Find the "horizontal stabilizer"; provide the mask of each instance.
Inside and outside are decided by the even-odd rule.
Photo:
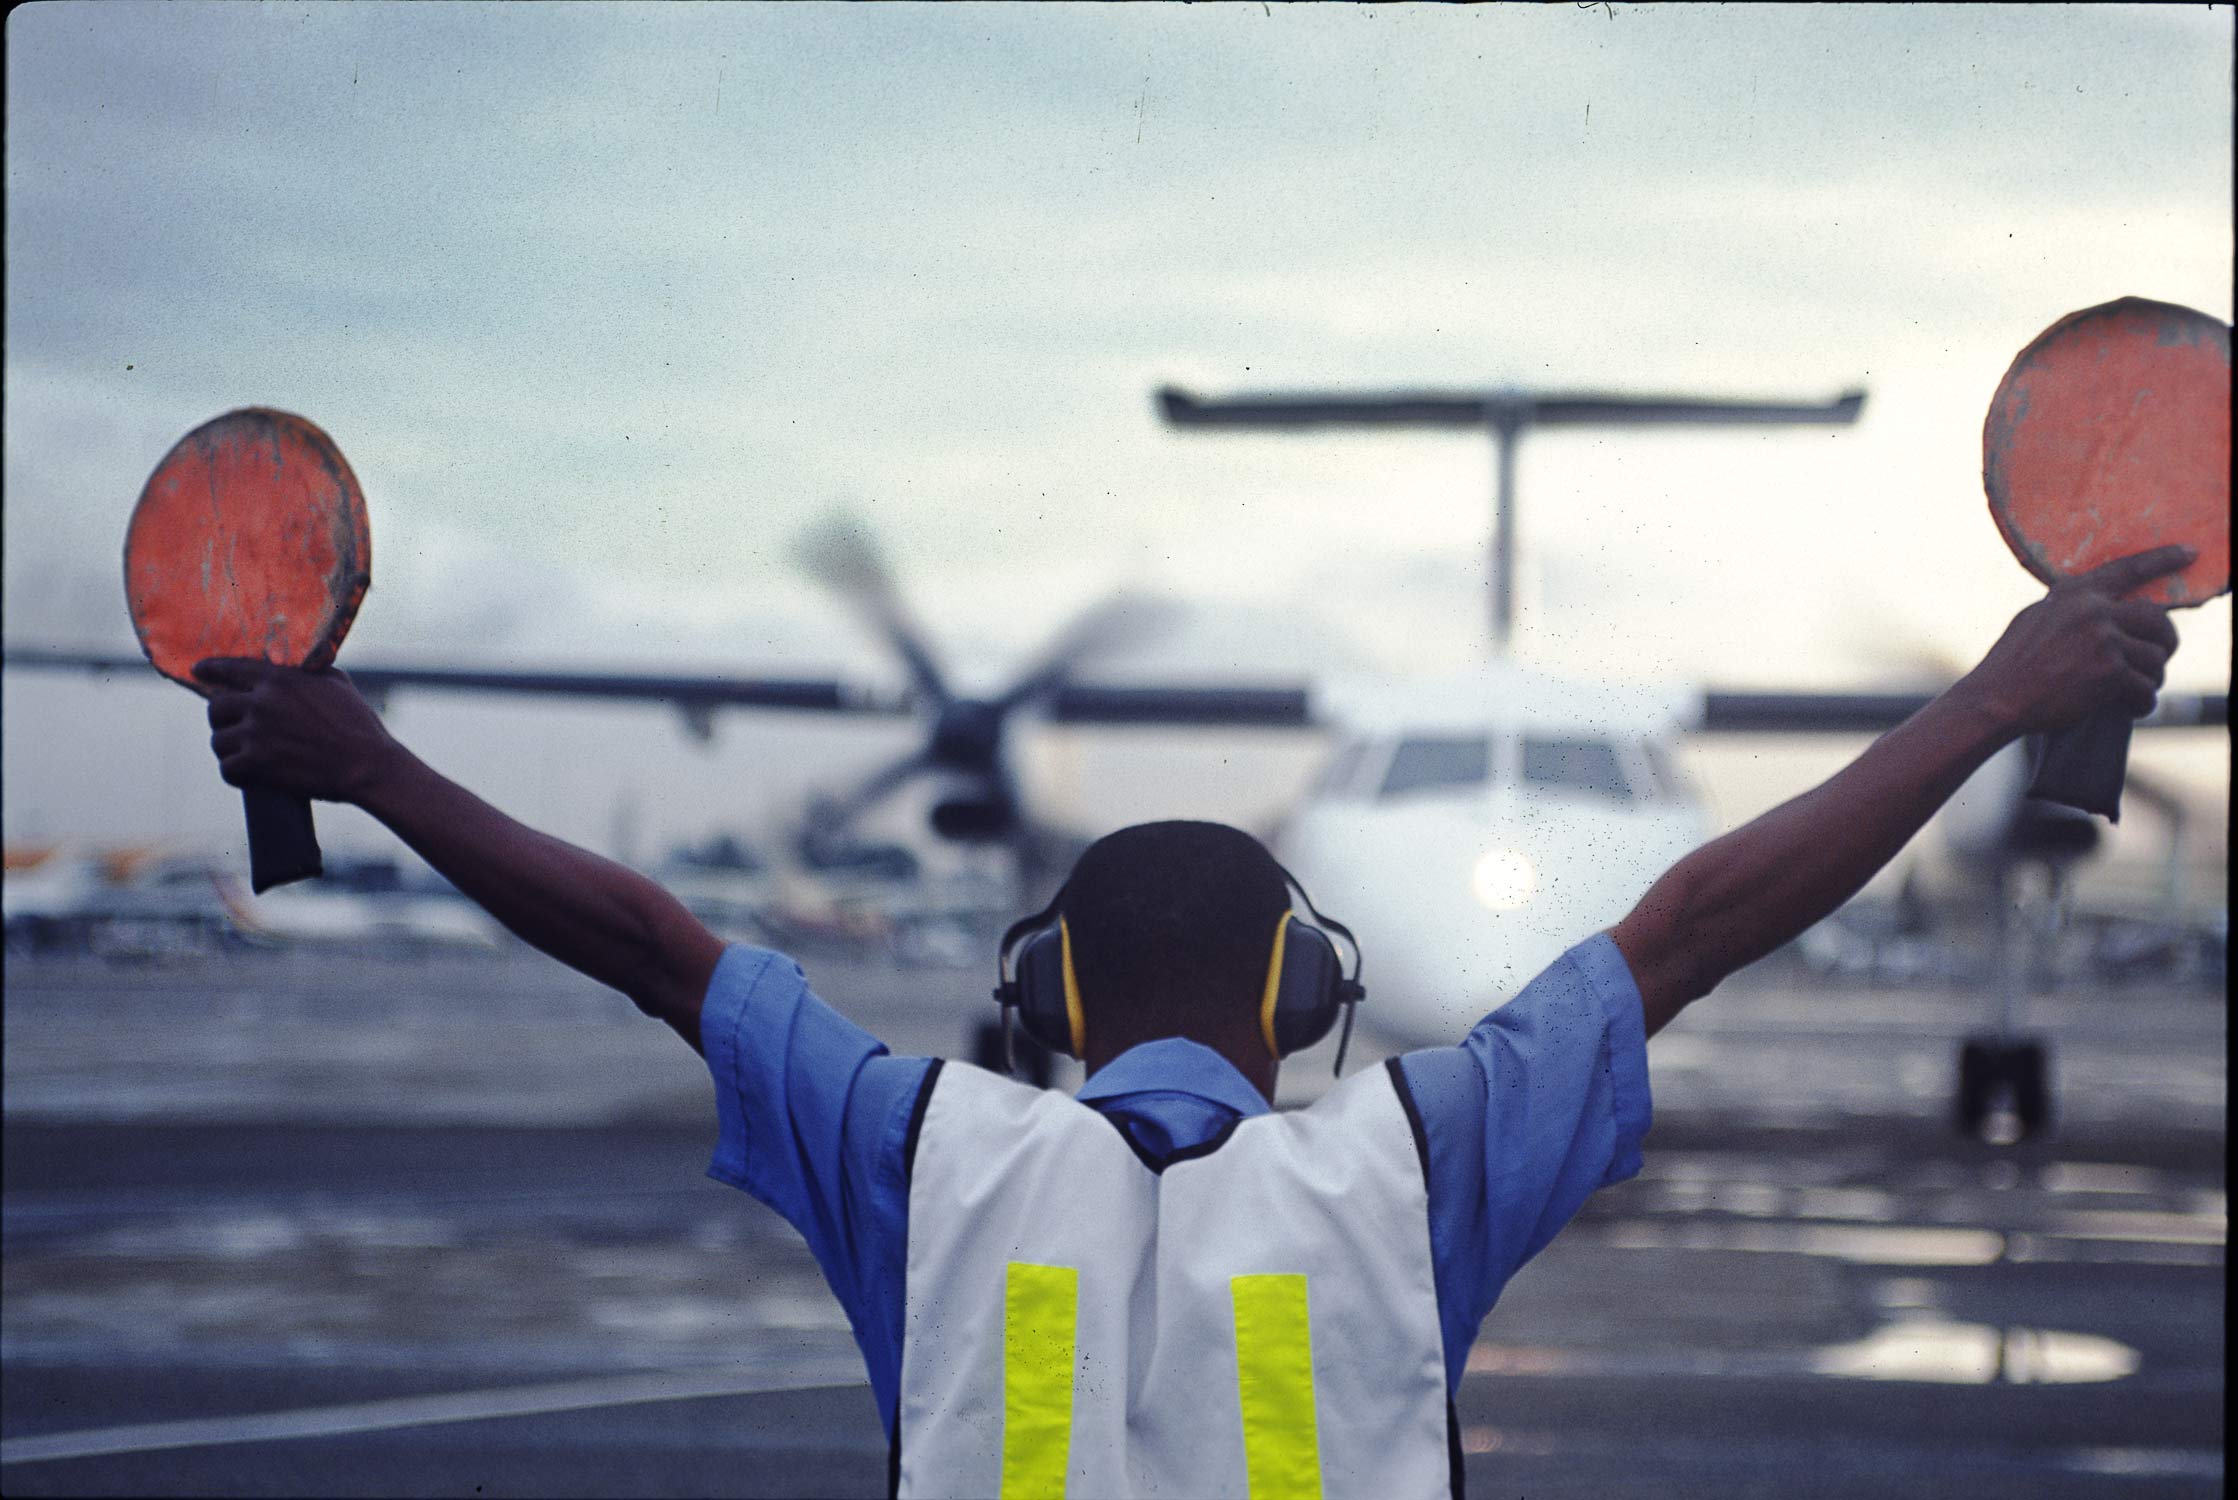
[[[1670,425],[1807,424],[1846,425],[1856,423],[1865,401],[1865,392],[1855,389],[1828,402],[1815,404],[1766,401],[1578,395],[1559,395],[1536,398],[1532,403],[1532,421],[1539,425]]]
[[[1823,403],[1616,395],[1585,392],[1401,392],[1382,394],[1241,395],[1227,398],[1200,398],[1170,386],[1157,392],[1161,413],[1171,425],[1288,428],[1343,426],[1439,426],[1459,428],[1606,425],[1854,424],[1862,410],[1865,392],[1852,391]]]

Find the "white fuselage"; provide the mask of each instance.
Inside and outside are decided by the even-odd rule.
[[[1676,774],[1668,746],[1677,720],[1633,694],[1504,670],[1495,681],[1483,678],[1376,706],[1340,744],[1320,787],[1284,825],[1276,851],[1321,909],[1350,926],[1361,942],[1367,998],[1359,1023],[1405,1045],[1451,1044],[1567,949],[1621,919],[1658,876],[1712,835],[1701,800]]]

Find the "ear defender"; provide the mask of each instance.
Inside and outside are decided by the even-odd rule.
[[[1281,1059],[1309,1047],[1326,1035],[1342,1012],[1343,1025],[1332,1069],[1340,1077],[1357,1006],[1365,997],[1362,953],[1357,939],[1346,925],[1320,913],[1301,883],[1284,868],[1282,876],[1312,919],[1308,922],[1287,911],[1279,922],[1262,1009],[1262,1031],[1274,1056]],[[1349,972],[1332,938],[1341,940],[1352,956]]]
[[[1349,1041],[1353,1008],[1364,997],[1358,944],[1347,927],[1316,912],[1303,888],[1284,871],[1284,876],[1314,919],[1309,922],[1286,910],[1278,921],[1260,1003],[1260,1034],[1272,1057],[1283,1058],[1308,1048],[1326,1036],[1341,1015],[1345,1023],[1334,1066],[1339,1074]],[[1006,1060],[1009,1054],[1009,1017],[1013,1010],[1026,1033],[1048,1050],[1078,1059],[1085,1054],[1085,1018],[1065,919],[1057,913],[1059,901],[1010,927],[998,948],[998,983],[993,996],[1003,1008]],[[1342,939],[1353,955],[1349,974],[1331,934]]]
[[[1262,1000],[1261,1031],[1272,1055],[1282,1059],[1310,1047],[1327,1035],[1338,1019],[1340,1009],[1351,1001],[1339,956],[1328,935],[1286,912],[1278,925]]]
[[[1026,929],[1022,939],[1004,943],[1004,952],[1008,956],[1007,975],[994,994],[1007,1013],[1015,1009],[1020,1026],[1039,1044],[1054,1053],[1079,1058],[1084,1054],[1085,1026],[1069,943],[1069,933],[1061,916],[1054,924],[1038,925],[1040,919],[1030,919],[1013,933]]]

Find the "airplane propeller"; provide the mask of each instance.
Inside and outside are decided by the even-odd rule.
[[[892,574],[868,529],[856,519],[841,512],[806,530],[796,544],[795,553],[808,574],[856,609],[902,660],[918,693],[933,705],[946,706],[952,696],[920,629],[908,613]]]
[[[2024,795],[2024,781],[2015,778],[2006,789],[2009,801],[1978,828],[1961,822],[1945,830],[1958,852],[1969,859],[1997,864],[2019,858],[2087,854],[2100,842],[2098,826],[2084,813]],[[1946,645],[1932,640],[1914,625],[1890,618],[1884,611],[1853,609],[1841,633],[1844,645],[1880,671],[1935,692],[1964,675],[1966,667]],[[2165,886],[2179,889],[2188,818],[2186,799],[2176,785],[2133,763],[2126,768],[2126,792],[2159,816],[2167,831]]]
[[[955,693],[922,629],[913,618],[871,533],[855,518],[839,514],[810,529],[795,550],[806,570],[863,618],[903,662],[928,723],[925,741],[812,811],[803,841],[809,850],[834,848],[848,841],[854,821],[921,776],[941,777],[944,793],[930,814],[933,828],[945,839],[978,843],[1018,842],[1026,835],[1017,787],[1005,751],[1005,730],[1012,712],[1047,701],[1066,686],[1075,670],[1092,659],[1144,640],[1168,623],[1169,606],[1134,594],[1118,592],[1078,614],[1009,686],[989,698]]]

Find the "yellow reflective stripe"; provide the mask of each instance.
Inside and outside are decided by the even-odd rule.
[[[1297,1273],[1237,1276],[1230,1281],[1236,1332],[1237,1369],[1250,1500],[1321,1500],[1321,1481],[1306,1276]]]
[[[1069,935],[1069,927],[1064,918],[1060,915],[1061,968],[1069,1034],[1072,1045],[1072,1055],[1077,1058],[1085,1058],[1085,1027],[1083,1006],[1078,985]]]
[[[1004,1329],[1004,1425],[1000,1495],[1003,1500],[1038,1500],[1065,1495],[1071,1429],[1079,1272],[1074,1268],[1010,1262],[1006,1274]]]
[[[1260,1016],[1263,1040],[1271,1056],[1279,1059],[1282,1055],[1277,1036],[1275,1019],[1285,958],[1286,939],[1292,915],[1286,910],[1278,922],[1270,964],[1264,983]]]

